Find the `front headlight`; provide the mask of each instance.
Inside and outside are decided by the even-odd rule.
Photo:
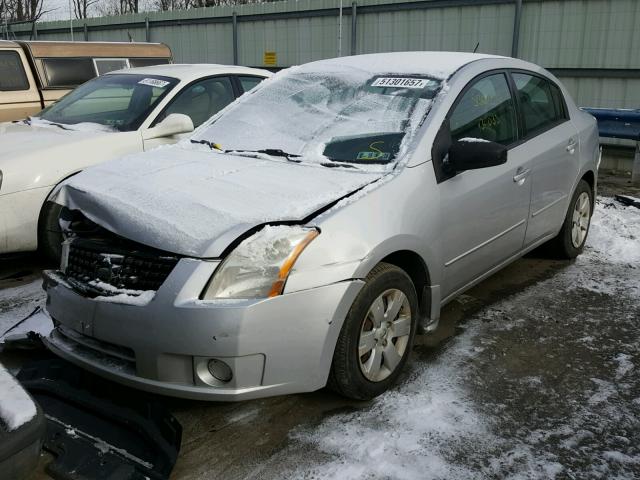
[[[288,276],[297,259],[304,249],[319,233],[316,229],[294,226],[266,226],[257,233],[241,242],[223,262],[217,269],[205,290],[203,296],[204,300],[219,299],[251,299],[272,297],[282,294]]]

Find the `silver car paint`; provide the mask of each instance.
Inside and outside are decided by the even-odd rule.
[[[88,339],[125,346],[135,351],[136,371],[127,371],[99,357],[96,346],[88,349],[65,341],[55,332],[45,341],[54,352],[100,374],[143,389],[185,397],[218,400],[235,400],[317,389],[326,383],[335,343],[346,314],[369,271],[382,260],[400,252],[417,266],[424,267],[428,280],[422,287],[424,322],[427,329],[436,327],[441,306],[468,288],[558,233],[577,182],[588,172],[596,177],[598,154],[595,120],[578,110],[558,80],[540,67],[515,59],[490,58],[471,62],[452,75],[411,145],[407,166],[396,175],[388,175],[309,222],[323,232],[302,253],[289,277],[282,297],[241,303],[201,302],[198,298],[216,267],[217,261],[182,259],[147,307],[98,302],[82,297],[56,281],[56,275],[46,275],[47,310],[62,327],[84,333]],[[552,78],[563,89],[571,120],[511,149],[505,165],[464,172],[438,185],[430,158],[433,139],[457,96],[474,77],[489,70],[518,67]],[[234,369],[234,383],[226,385],[206,384],[200,362],[210,358],[224,358]],[[571,138],[578,143],[572,154],[567,148]]]

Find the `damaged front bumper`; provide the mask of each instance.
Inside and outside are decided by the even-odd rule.
[[[216,262],[181,259],[151,300],[145,305],[132,305],[88,298],[68,287],[57,272],[44,272],[44,284],[47,295],[47,310],[56,327],[44,341],[50,350],[69,361],[117,382],[155,393],[194,399],[221,400],[242,400],[275,395],[317,390],[326,384],[336,341],[344,318],[364,282],[351,280],[261,300],[221,301],[201,301],[198,297],[217,266]],[[210,366],[223,363],[231,378],[216,378]]]

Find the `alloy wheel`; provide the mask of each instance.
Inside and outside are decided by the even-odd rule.
[[[590,198],[588,192],[582,192],[578,197],[575,203],[572,219],[572,224],[571,237],[572,243],[575,248],[580,248],[585,240],[589,225],[591,210]]]

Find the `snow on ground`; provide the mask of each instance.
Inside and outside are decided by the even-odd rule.
[[[6,426],[9,431],[15,430],[31,420],[36,414],[36,408],[34,403],[31,398],[8,371],[0,363],[0,421]]]
[[[301,427],[291,437],[290,445],[269,462],[287,470],[277,478],[340,479],[390,478],[394,479],[577,478],[640,478],[640,380],[636,372],[640,354],[640,210],[604,199],[598,203],[585,253],[576,261],[550,278],[481,311],[461,325],[464,331],[434,353],[415,357],[409,377],[397,388],[373,401],[369,406],[346,413],[335,414],[317,425]]]

